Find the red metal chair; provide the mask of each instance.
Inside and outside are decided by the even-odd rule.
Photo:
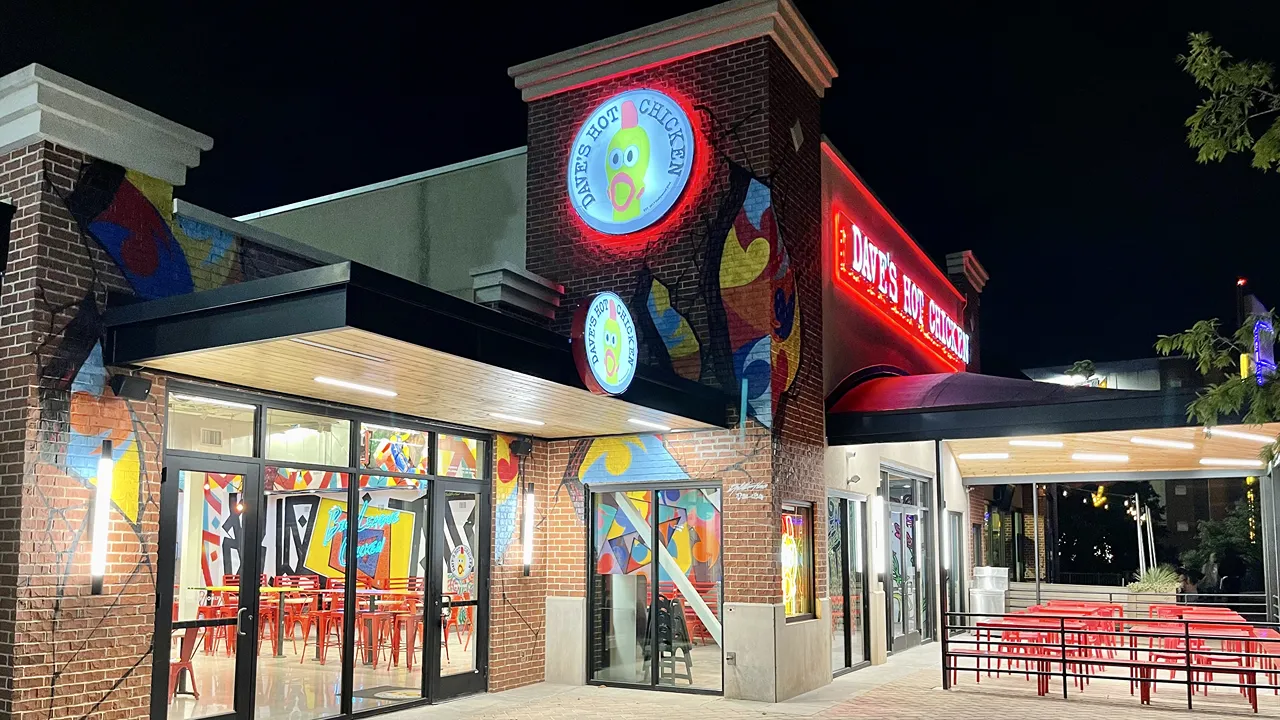
[[[191,689],[190,693],[196,700],[200,698],[192,661],[197,643],[198,628],[186,628],[181,636],[178,660],[170,660],[169,679],[169,701],[172,702],[176,694],[182,674],[185,672],[189,680]]]

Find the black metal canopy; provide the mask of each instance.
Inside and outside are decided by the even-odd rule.
[[[107,335],[104,360],[111,365],[145,365],[148,360],[347,328],[352,328],[580,390],[585,390],[574,363],[568,338],[531,323],[357,263],[346,262],[169,298],[109,307],[106,313]],[[640,367],[630,388],[618,398],[625,402],[710,425],[725,427],[728,402],[719,391],[657,368]]]

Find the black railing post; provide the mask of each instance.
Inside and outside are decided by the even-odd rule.
[[[942,592],[940,598],[942,621],[941,644],[943,681],[943,690],[950,690],[950,675],[948,659],[949,640],[950,630],[948,600],[948,592]],[[943,579],[944,589],[949,578],[947,571],[943,569]]]
[[[1189,621],[1183,619],[1184,625],[1184,648],[1186,660],[1186,672],[1187,698],[1188,710],[1193,709],[1193,705],[1194,687],[1192,681],[1192,661],[1189,628]]]
[[[1065,632],[1065,618],[1060,616],[1060,643],[1062,667],[1063,685],[1063,695],[1064,699],[1068,699],[1067,668],[1067,656]]]

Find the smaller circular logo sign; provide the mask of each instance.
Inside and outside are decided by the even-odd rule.
[[[663,217],[676,203],[689,180],[693,168],[694,138],[688,117],[678,103],[663,93],[648,89],[637,89],[614,96],[593,110],[579,129],[572,146],[567,175],[570,201],[577,213],[590,227],[607,234],[622,235],[643,229]]]
[[[450,558],[450,565],[449,569],[452,577],[461,581],[467,580],[472,574],[474,567],[474,559],[470,549],[463,545],[459,545],[453,549]]]
[[[634,378],[637,363],[638,341],[635,323],[624,302],[613,292],[604,292],[586,298],[575,315],[571,337],[571,343],[578,372],[587,388],[596,394],[615,395],[625,392]]]

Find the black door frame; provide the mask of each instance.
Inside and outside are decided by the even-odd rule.
[[[446,479],[435,478],[430,484],[429,514],[431,519],[427,555],[428,562],[426,591],[430,599],[424,606],[431,621],[424,620],[424,657],[423,696],[433,703],[487,691],[489,648],[488,640],[490,577],[489,561],[491,525],[489,492],[486,482],[478,480]],[[457,605],[472,608],[474,615],[471,639],[474,656],[474,672],[442,676],[441,643],[444,626],[439,620],[444,610],[444,567],[450,549],[445,537],[446,492],[470,493],[476,497],[478,526],[476,533],[475,561],[476,597]]]
[[[360,475],[413,478],[427,481],[430,492],[428,515],[434,517],[434,485],[456,485],[480,495],[483,505],[480,542],[484,549],[477,559],[481,597],[473,639],[477,647],[477,666],[484,681],[476,692],[487,692],[492,466],[494,434],[370,409],[262,393],[246,389],[207,385],[197,381],[173,378],[168,382],[166,395],[174,393],[241,403],[256,406],[252,456],[230,455],[171,449],[164,444],[157,572],[157,608],[171,607],[176,524],[174,515],[166,513],[165,494],[167,484],[173,496],[168,505],[176,503],[177,469],[245,474],[244,496],[253,490],[256,500],[247,503],[242,523],[256,534],[249,558],[242,550],[241,563],[252,562],[254,568],[264,567],[260,549],[265,540],[266,502],[264,472],[268,465],[348,474],[347,507],[360,507]],[[434,434],[445,434],[472,438],[485,442],[486,454],[478,459],[480,479],[468,479],[358,467],[358,431],[361,423],[388,424]],[[351,464],[341,466],[267,459],[265,455],[267,410],[295,411],[351,421]],[[424,646],[422,698],[360,710],[353,710],[355,613],[345,614],[342,657],[354,659],[343,663],[340,713],[333,718],[358,718],[420,707],[450,698],[431,695],[429,662],[440,663]],[[166,720],[168,708],[168,665],[170,645],[158,642],[171,636],[171,612],[157,611],[153,643],[153,677],[150,703],[152,720]],[[252,720],[256,688],[256,654],[247,671],[255,675],[242,682],[241,663],[237,659],[237,708],[245,708],[243,715],[232,713],[201,720]],[[255,581],[250,592],[241,592],[241,605],[249,607],[253,620],[244,641],[257,646],[258,589]],[[356,607],[356,582],[347,582],[346,607]],[[355,567],[357,543],[347,543],[347,567]],[[431,623],[424,623],[424,643],[428,641]]]
[[[651,522],[650,546],[654,565],[660,562],[657,555],[658,551],[657,493],[664,490],[703,489],[713,488],[721,491],[720,531],[723,532],[723,493],[720,481],[703,481],[683,480],[679,481],[636,484],[615,483],[584,486],[585,537],[586,541],[585,566],[585,631],[586,684],[590,685],[718,696],[724,693],[724,651],[721,643],[721,685],[719,690],[662,685],[660,679],[660,665],[656,634],[652,634],[644,640],[649,644],[650,661],[650,676],[647,683],[634,683],[597,680],[592,677],[595,660],[595,646],[592,641],[594,610],[596,601],[593,580],[595,573],[595,495],[619,492],[652,492],[651,510],[654,518]],[[657,627],[660,571],[653,571],[650,587],[649,622],[650,629]],[[720,594],[717,604],[723,618],[723,544],[722,547]]]
[[[844,638],[845,654],[843,667],[833,670],[833,677],[837,677],[870,665],[870,571],[869,499],[865,494],[828,490],[828,498],[837,500],[841,515],[841,551],[839,561],[842,565],[842,591],[846,610]],[[854,531],[848,522],[857,513],[859,533],[858,540],[863,579],[862,591],[858,600],[860,607],[860,623],[862,627],[862,660],[855,663],[852,658],[853,647],[852,643],[853,625],[848,622],[848,610],[852,605],[852,590],[851,573],[856,572],[857,565],[850,551],[850,539],[854,537]]]
[[[153,640],[153,668],[150,704],[152,718],[167,718],[169,703],[169,669],[173,630],[194,627],[235,626],[239,635],[237,642],[233,711],[222,715],[207,716],[201,720],[234,720],[253,717],[256,689],[259,582],[242,582],[248,569],[250,578],[258,572],[262,524],[262,467],[260,463],[207,458],[174,456],[166,458],[161,477],[160,520],[158,534],[156,580],[157,584],[156,625]],[[240,476],[242,480],[240,499],[245,509],[241,512],[240,562],[241,588],[237,615],[234,621],[173,621],[171,608],[173,604],[179,477],[182,472],[227,474]],[[242,619],[248,624],[242,631]]]

